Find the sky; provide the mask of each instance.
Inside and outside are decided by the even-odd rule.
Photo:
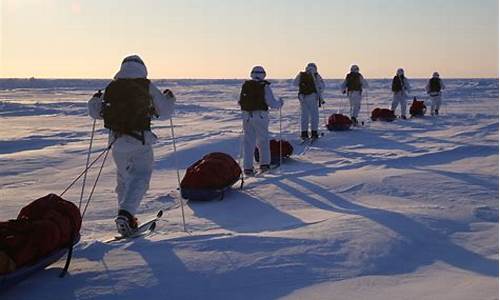
[[[116,72],[123,58],[129,54],[139,54],[147,65],[150,78],[247,78],[253,65],[264,65],[269,78],[292,78],[310,62],[315,62],[324,78],[343,78],[352,63],[358,64],[365,78],[391,78],[398,67],[403,67],[408,77],[427,78],[435,71],[439,71],[442,77],[453,78],[498,77],[499,55],[498,0],[271,0],[33,0],[0,0],[0,77],[75,78],[111,78]]]

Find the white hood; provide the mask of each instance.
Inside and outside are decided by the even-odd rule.
[[[266,78],[266,73],[264,68],[261,66],[254,66],[251,71],[251,73],[250,75],[253,80],[264,80],[265,76]]]
[[[310,63],[306,66],[305,71],[312,74],[318,73],[317,72],[317,67],[315,63]]]
[[[147,69],[144,63],[140,57],[136,55],[132,55],[125,58],[122,62],[120,70],[115,75],[114,79],[124,79],[143,78],[147,78]]]

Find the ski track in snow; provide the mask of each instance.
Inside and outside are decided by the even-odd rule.
[[[65,279],[56,278],[64,262],[58,263],[0,294],[1,299],[54,299],[54,290],[58,299],[356,299],[495,299],[498,293],[498,79],[448,80],[440,116],[383,123],[369,121],[366,109],[390,106],[390,80],[372,80],[362,104],[361,119],[366,124],[347,132],[328,132],[312,146],[298,145],[299,114],[295,88],[286,80],[273,81],[274,94],[285,97],[283,112],[283,138],[292,142],[296,154],[280,168],[258,178],[249,179],[240,191],[238,183],[222,200],[204,203],[185,203],[188,232],[183,232],[180,205],[170,206],[179,200],[169,121],[154,121],[153,126],[160,139],[155,146],[155,168],[150,188],[141,206],[140,219],[154,215],[158,209],[169,207],[153,235],[133,241],[110,244],[99,242],[114,235],[114,216],[116,209],[113,162],[108,161],[84,221],[81,242],[76,246],[70,271]],[[50,192],[59,193],[83,170],[92,122],[86,115],[86,101],[98,89],[103,89],[109,80],[41,80],[1,79],[0,84],[0,126],[5,129],[0,134],[0,220],[14,218],[23,205]],[[160,88],[171,88],[178,98],[175,126],[178,161],[182,176],[188,166],[209,152],[223,151],[238,159],[241,124],[236,104],[242,80],[156,80]],[[348,113],[347,99],[338,91],[339,80],[327,80],[326,106],[320,113],[321,123],[333,112]],[[106,145],[107,135],[99,121],[92,157],[96,157]],[[413,80],[415,95],[429,102],[423,92],[424,80]],[[64,196],[78,205],[81,186],[77,185]],[[278,112],[271,113],[271,133],[278,138]],[[87,184],[94,183],[95,170],[88,174]]]

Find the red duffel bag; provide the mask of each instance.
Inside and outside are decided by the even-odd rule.
[[[426,110],[426,106],[423,100],[421,101],[420,101],[416,99],[418,98],[414,97],[412,104],[409,111],[411,116],[414,117],[421,117],[425,115]]]
[[[226,188],[230,187],[240,179],[241,173],[241,169],[237,162],[228,154],[217,152],[206,155],[188,168],[184,177],[181,182],[181,193],[184,198],[192,200],[210,200],[216,197],[222,197],[223,192]]]
[[[328,130],[333,131],[339,131],[346,130],[350,129],[352,125],[352,121],[348,116],[341,114],[333,114],[329,117],[328,122],[326,126]]]
[[[375,108],[372,112],[371,117],[372,121],[384,121],[391,122],[395,120],[397,118],[396,117],[393,111],[389,109],[387,109]]]
[[[270,140],[270,145],[271,163],[272,165],[276,165],[280,163],[280,141],[276,140],[277,139],[274,139]],[[283,160],[289,158],[293,153],[294,148],[293,147],[289,142],[285,140],[281,140],[281,159]],[[255,160],[258,162],[260,161],[260,156],[258,148],[256,146],[254,153]]]
[[[53,251],[71,246],[75,240],[79,238],[79,232],[82,220],[79,210],[73,203],[69,202],[54,194],[50,194],[38,199],[21,209],[17,219],[4,222],[0,222],[0,251],[5,254],[13,260],[17,268],[27,265],[34,264],[42,258],[52,253]]]

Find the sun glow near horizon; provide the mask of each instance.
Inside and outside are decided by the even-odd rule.
[[[493,0],[470,1],[392,0],[375,0],[354,4],[350,1],[316,0],[308,2],[291,0],[265,1],[216,0],[212,1],[193,0],[179,1],[124,1],[1,0],[0,13],[0,77],[75,78],[109,78],[114,75],[123,57],[131,53],[137,53],[145,60],[151,78],[246,78],[251,67],[258,64],[265,66],[269,78],[291,78],[310,61],[316,62],[324,78],[342,78],[352,63],[360,64],[361,71],[367,78],[386,78],[392,76],[397,67],[404,67],[409,77],[428,77],[436,69],[445,77],[498,77],[498,2]]]

